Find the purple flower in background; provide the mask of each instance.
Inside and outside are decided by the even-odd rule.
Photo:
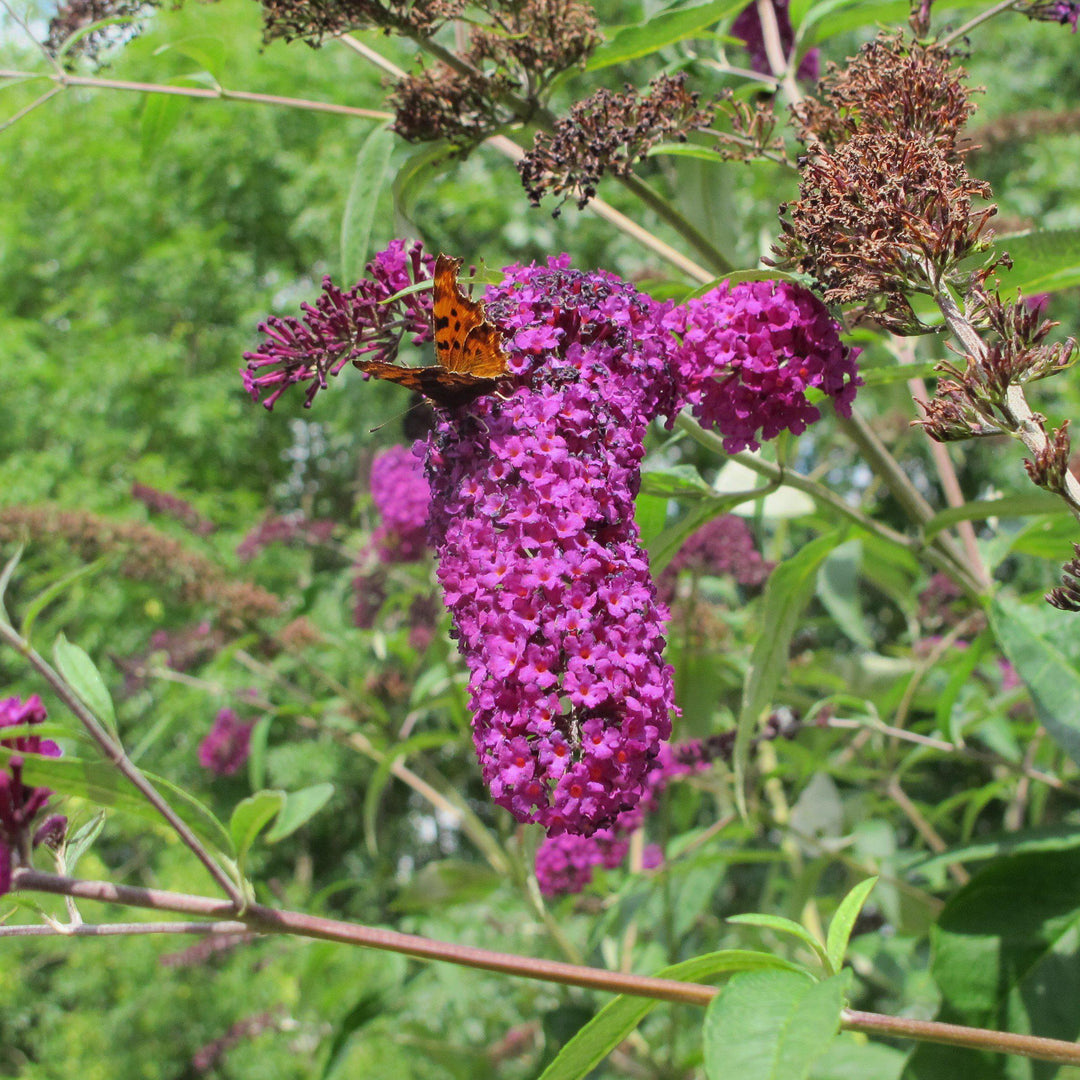
[[[53,741],[34,735],[20,735],[13,738],[2,738],[2,729],[43,723],[48,715],[38,695],[33,695],[24,702],[17,695],[0,701],[0,746],[16,752],[0,770],[0,895],[10,891],[12,873],[17,856],[25,856],[30,847],[63,831],[62,819],[55,816],[45,823],[51,827],[39,836],[33,834],[34,821],[45,807],[52,793],[49,788],[27,785],[22,778],[24,753],[60,757],[61,750]]]
[[[675,362],[686,399],[703,426],[717,428],[728,454],[754,448],[787,430],[799,435],[821,415],[809,401],[805,392],[812,387],[832,397],[837,413],[848,416],[859,380],[855,361],[859,350],[848,349],[840,341],[837,325],[821,302],[810,291],[780,280],[723,284],[672,312],[667,325],[683,337]]]
[[[1031,2],[1019,5],[1016,10],[1032,19],[1043,21],[1052,21],[1063,25],[1067,24],[1071,25],[1073,34],[1077,31],[1078,18],[1080,18],[1080,4],[1073,0],[1031,0]]]
[[[391,304],[382,302],[417,281],[432,278],[434,257],[422,254],[419,242],[407,249],[405,240],[395,240],[366,267],[367,277],[347,291],[334,286],[329,277],[323,278],[322,294],[315,305],[301,304],[302,318],[272,316],[258,327],[267,338],[257,350],[243,355],[247,363],[242,372],[245,390],[269,409],[288,386],[309,382],[305,405],[309,407],[317,392],[328,385],[327,376],[339,374],[346,365],[361,357],[377,360],[393,359],[402,338],[410,335],[415,345],[431,339],[431,290],[415,292]]]
[[[541,267],[511,267],[503,283],[487,291],[487,314],[502,331],[518,385],[508,399],[480,398],[465,415],[443,416],[428,445],[427,468],[432,491],[431,534],[439,557],[438,573],[459,646],[470,668],[474,743],[493,799],[521,821],[539,822],[552,834],[570,832],[591,835],[640,801],[651,763],[669,734],[673,695],[672,670],[662,660],[666,611],[658,604],[633,513],[647,423],[660,413],[674,413],[676,398],[668,360],[673,341],[663,323],[669,310],[611,274],[573,271],[564,255]]]
[[[201,766],[220,776],[232,775],[242,767],[249,755],[251,732],[255,723],[241,723],[233,709],[223,708],[218,714],[211,729],[199,746],[199,761]]]
[[[421,461],[410,449],[403,446],[395,446],[377,455],[372,464],[370,478],[371,492],[374,503],[383,520],[373,535],[373,542],[381,561],[388,563],[411,562],[421,558],[427,546],[426,530],[430,492]]]
[[[748,52],[751,68],[760,74],[772,75],[773,71],[767,55],[760,18],[756,3],[752,2],[735,18],[731,28],[731,36],[742,40]],[[776,15],[782,50],[785,57],[789,57],[794,43],[794,32],[789,13],[789,0],[772,0]],[[803,56],[797,71],[797,77],[809,83],[816,83],[819,76],[819,49],[811,49]]]

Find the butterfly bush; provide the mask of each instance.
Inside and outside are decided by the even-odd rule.
[[[416,452],[424,459],[431,500],[428,537],[438,556],[438,575],[459,647],[469,667],[474,743],[493,799],[523,822],[538,822],[553,836],[570,833],[588,837],[612,826],[643,799],[650,769],[670,731],[673,710],[672,669],[662,661],[666,608],[659,602],[633,516],[647,425],[689,402],[705,426],[718,428],[729,451],[752,447],[786,429],[798,433],[820,415],[805,393],[815,387],[847,412],[857,384],[853,352],[845,350],[823,305],[806,291],[778,281],[722,286],[682,307],[656,302],[612,274],[572,270],[566,255],[540,266],[514,267],[486,294],[487,316],[500,330],[510,362],[505,394],[482,396],[465,408],[440,410],[436,428]],[[368,355],[391,360],[406,333],[417,344],[430,339],[430,292],[412,293],[388,305],[378,301],[432,275],[433,258],[398,240],[368,265],[369,278],[345,293],[324,281],[323,296],[298,319],[272,319],[261,325],[268,338],[248,359],[244,385],[269,408],[288,385],[309,382],[307,401],[349,362]],[[419,488],[416,497],[401,498],[399,526],[419,521]],[[397,499],[398,455],[376,487]]]
[[[727,453],[759,449],[760,441],[770,440],[786,430],[799,435],[822,415],[805,393],[813,387],[831,398],[838,413],[849,416],[859,379],[856,364],[858,350],[846,348],[840,341],[838,327],[822,302],[807,290],[784,281],[761,281],[722,285],[672,311],[666,324],[683,339],[673,361],[688,403],[703,426],[719,430]]]
[[[594,834],[642,799],[651,763],[670,734],[673,699],[672,670],[663,660],[665,609],[659,604],[633,516],[646,426],[656,415],[675,412],[676,392],[667,361],[672,339],[663,324],[669,310],[611,274],[573,271],[564,255],[543,266],[510,267],[502,284],[487,291],[487,314],[501,330],[518,385],[506,401],[493,396],[478,400],[467,415],[443,416],[427,445],[426,460],[432,494],[431,533],[438,555],[438,575],[470,676],[474,742],[492,798],[521,821],[541,823],[550,833]]]
[[[9,892],[16,853],[25,854],[33,846],[63,834],[67,821],[59,816],[49,818],[34,832],[30,831],[53,793],[49,788],[25,784],[22,776],[24,761],[21,755],[27,753],[58,757],[62,752],[54,741],[27,734],[8,739],[2,736],[3,729],[39,724],[47,720],[47,713],[39,697],[35,694],[23,702],[17,695],[0,701],[0,746],[15,752],[0,769],[0,895]]]

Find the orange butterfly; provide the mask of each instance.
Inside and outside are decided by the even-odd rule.
[[[467,404],[480,396],[494,391],[499,380],[509,374],[508,358],[503,348],[501,331],[485,317],[483,303],[467,297],[458,285],[458,272],[463,260],[439,254],[435,263],[433,293],[434,338],[438,364],[419,368],[373,360],[356,362],[357,367],[373,377],[388,380],[424,394],[440,407],[451,408]]]

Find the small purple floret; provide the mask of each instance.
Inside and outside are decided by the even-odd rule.
[[[202,767],[220,776],[232,775],[242,767],[249,755],[251,732],[255,724],[240,722],[235,711],[224,707],[218,714],[210,731],[201,742],[199,749],[199,762]]]

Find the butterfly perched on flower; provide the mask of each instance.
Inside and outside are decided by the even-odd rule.
[[[463,260],[440,254],[436,260],[433,282],[433,312],[436,365],[419,368],[376,360],[357,360],[355,365],[370,376],[394,382],[421,393],[441,407],[452,408],[464,405],[495,390],[499,381],[510,373],[501,333],[485,316],[483,302],[466,297],[458,283],[458,272]]]

